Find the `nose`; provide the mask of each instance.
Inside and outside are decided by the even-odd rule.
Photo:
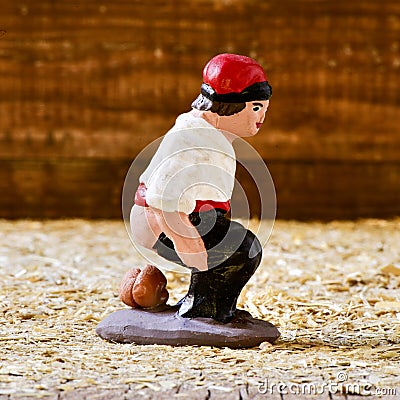
[[[262,108],[263,114],[263,118],[265,118],[268,111],[269,105],[269,101],[263,109]]]
[[[261,122],[263,122],[266,116],[267,109],[265,108],[261,109],[258,113],[258,118],[260,118]]]

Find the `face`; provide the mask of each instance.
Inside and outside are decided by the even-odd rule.
[[[220,116],[218,119],[218,124],[217,128],[232,133],[237,136],[242,137],[248,137],[256,135],[264,121],[269,104],[269,100],[264,100],[262,101],[247,102],[245,108],[239,113],[229,116]]]

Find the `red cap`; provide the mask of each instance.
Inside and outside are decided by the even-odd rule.
[[[256,83],[266,82],[267,78],[263,69],[254,59],[240,55],[226,53],[224,54],[220,54],[211,59],[203,69],[203,82],[209,85],[217,94],[240,93],[246,88]]]

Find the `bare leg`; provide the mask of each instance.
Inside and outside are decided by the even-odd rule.
[[[154,214],[148,207],[144,207],[136,205],[134,205],[131,210],[130,217],[130,226],[134,241],[145,248],[152,249],[162,231]]]

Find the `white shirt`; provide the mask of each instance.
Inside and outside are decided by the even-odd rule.
[[[145,184],[147,188],[146,199],[147,204],[155,208],[168,212],[179,211],[189,215],[195,208],[197,200],[209,200],[224,202],[231,199],[234,184],[236,164],[235,152],[232,145],[222,132],[211,125],[205,120],[190,113],[185,113],[178,117],[174,126],[167,132],[149,165],[140,177],[140,182]]]

